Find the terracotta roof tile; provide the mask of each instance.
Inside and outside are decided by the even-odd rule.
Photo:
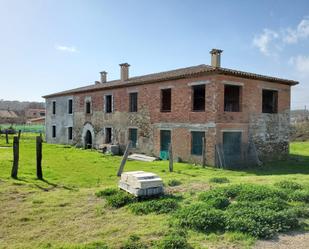
[[[289,85],[295,85],[299,83],[296,81],[284,79],[268,76],[246,72],[225,68],[216,68],[205,64],[201,64],[201,65],[189,67],[168,71],[150,74],[141,76],[133,77],[129,78],[129,80],[125,81],[118,80],[110,81],[101,84],[93,84],[86,86],[73,89],[52,94],[44,96],[42,97],[46,98],[72,94],[76,93],[108,89],[113,88],[126,87],[134,85],[150,83],[183,78],[193,76],[199,75],[207,73],[219,74],[232,75],[240,77],[267,81],[276,82]]]

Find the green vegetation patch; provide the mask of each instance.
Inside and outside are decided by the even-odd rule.
[[[147,249],[148,247],[147,245],[142,242],[141,241],[139,236],[135,235],[131,235],[128,239],[128,240],[123,243],[125,244],[121,246],[120,249]]]
[[[168,181],[167,185],[171,187],[178,186],[182,184],[180,180],[172,179]]]
[[[230,182],[228,178],[226,177],[213,177],[209,179],[209,182],[214,183],[220,183],[218,184],[228,183]]]
[[[284,180],[274,184],[275,186],[283,189],[292,190],[299,190],[303,189],[303,186],[301,184],[291,181]]]
[[[152,213],[160,214],[165,213],[169,213],[175,211],[180,206],[175,198],[167,197],[162,197],[157,199],[151,200],[138,202],[131,204],[130,204],[128,208],[135,214],[140,215]]]
[[[257,238],[270,238],[279,232],[289,231],[300,226],[299,218],[307,217],[309,210],[300,205],[291,205],[289,202],[290,196],[281,190],[273,187],[249,184],[242,184],[240,185],[232,185],[225,187],[217,188],[200,194],[198,198],[201,203],[194,203],[179,210],[176,214],[177,224],[184,228],[190,228],[198,231],[207,233],[219,231],[229,232],[227,231],[245,233]],[[302,198],[299,198],[299,201],[306,202],[305,190],[296,190],[299,192],[303,191]]]
[[[96,196],[100,197],[105,198],[108,206],[115,208],[120,208],[125,206],[138,200],[137,199],[135,196],[134,196],[124,191],[112,188],[108,188],[101,191],[96,192]]]

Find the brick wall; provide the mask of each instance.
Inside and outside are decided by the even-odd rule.
[[[223,75],[216,76],[203,76],[129,87],[125,88],[115,88],[111,90],[74,94],[74,141],[79,144],[83,144],[82,131],[86,123],[92,124],[95,134],[95,147],[104,142],[104,127],[109,126],[114,127],[113,142],[121,144],[128,141],[128,127],[137,127],[139,136],[137,152],[138,151],[158,156],[160,151],[160,129],[170,129],[172,133],[172,142],[174,155],[186,161],[200,162],[202,158],[191,155],[191,130],[206,131],[206,140],[207,162],[214,166],[215,158],[215,145],[222,142],[222,130],[242,130],[242,142],[246,143],[250,140],[250,136],[257,137],[258,129],[250,129],[250,122],[256,122],[263,123],[262,106],[262,88],[278,90],[278,110],[279,114],[288,112],[290,108],[290,87],[286,85],[243,78]],[[240,85],[242,94],[241,112],[224,112],[224,84],[233,84]],[[204,112],[192,112],[192,85],[199,83],[206,84],[206,107]],[[172,88],[172,101],[171,112],[160,112],[161,92],[164,88]],[[138,92],[138,113],[129,113],[129,92]],[[104,113],[104,98],[105,94],[113,94],[113,100],[114,112],[110,114]],[[91,99],[92,105],[92,114],[85,114],[85,98]],[[263,132],[268,132],[265,128]]]

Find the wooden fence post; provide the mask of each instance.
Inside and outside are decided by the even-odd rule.
[[[11,175],[12,178],[17,179],[18,171],[19,154],[19,140],[17,136],[14,136],[13,145],[13,165]]]
[[[118,177],[121,176],[122,173],[126,162],[128,157],[132,142],[131,139],[127,145],[126,149],[121,162],[117,175]]]
[[[22,130],[19,130],[18,133],[18,138],[20,141],[21,131]]]
[[[36,139],[36,164],[37,174],[37,178],[41,180],[43,179],[42,166],[41,161],[42,163],[42,140],[41,136],[37,136]]]
[[[203,136],[202,141],[202,166],[205,167],[206,165],[206,148],[205,139]]]
[[[6,144],[10,144],[9,143],[8,131],[7,128],[5,132],[6,136]]]
[[[173,154],[172,149],[172,145],[170,142],[169,147],[169,151],[168,149],[169,155],[169,171],[172,172],[173,172]]]

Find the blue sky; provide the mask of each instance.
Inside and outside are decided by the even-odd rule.
[[[140,75],[200,64],[209,64],[210,60],[209,52],[211,48],[223,48],[222,61],[224,67],[292,79],[300,81],[300,85],[294,88],[292,94],[292,108],[309,107],[309,1],[229,1],[161,0],[154,1],[140,0],[86,1],[70,0],[0,0],[0,99],[42,101],[41,96],[46,94],[90,84],[99,79],[99,71],[107,70],[109,80],[119,78],[119,63],[126,62],[131,63],[130,76]]]

